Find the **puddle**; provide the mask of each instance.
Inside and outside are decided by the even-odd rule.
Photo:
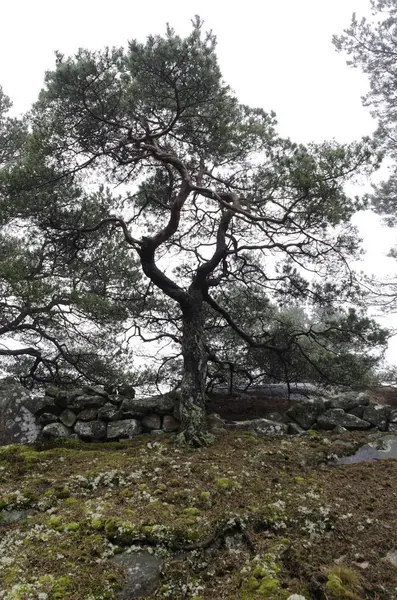
[[[353,455],[342,457],[337,459],[334,464],[341,465],[365,462],[371,462],[379,460],[388,459],[397,457],[397,435],[390,435],[364,445]]]

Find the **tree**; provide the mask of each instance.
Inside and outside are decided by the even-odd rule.
[[[28,386],[46,383],[71,384],[77,381],[102,382],[123,378],[123,370],[112,357],[116,350],[115,341],[123,332],[125,320],[129,318],[139,298],[141,278],[132,261],[120,249],[110,227],[96,235],[74,237],[66,233],[60,234],[54,227],[61,220],[64,225],[70,220],[76,226],[83,209],[99,218],[108,212],[109,197],[103,189],[89,195],[82,195],[81,190],[67,177],[53,185],[38,186],[37,181],[47,181],[51,172],[34,156],[35,137],[28,134],[26,119],[21,121],[6,116],[11,104],[0,88],[0,353],[3,368],[17,375]]]
[[[369,78],[370,90],[363,99],[364,106],[370,106],[372,114],[378,121],[378,127],[375,133],[375,138],[380,149],[391,162],[388,179],[375,187],[371,199],[374,211],[384,216],[387,226],[394,227],[397,223],[397,197],[396,193],[397,183],[397,72],[397,0],[371,0],[373,20],[360,19],[354,14],[349,28],[341,36],[334,36],[334,43],[338,51],[345,51],[350,57],[348,64],[363,71]],[[391,280],[383,289],[382,298],[378,298],[378,303],[382,304],[386,310],[394,310],[397,303],[397,284]],[[392,248],[390,255],[396,257],[397,250]]]
[[[238,284],[246,298],[258,288],[276,301],[312,303],[330,311],[359,299],[360,291],[348,262],[359,256],[358,236],[349,219],[361,205],[359,200],[346,197],[343,185],[357,173],[371,167],[373,151],[368,141],[342,146],[335,143],[300,145],[277,136],[275,114],[241,104],[223,80],[215,53],[216,39],[211,32],[204,34],[201,19],[195,18],[191,34],[182,39],[169,26],[165,36],[150,36],[145,44],[132,40],[126,49],[116,48],[95,52],[82,49],[73,57],[57,56],[55,69],[46,74],[45,85],[31,114],[31,143],[36,161],[43,165],[37,181],[57,191],[59,184],[66,193],[57,222],[46,220],[47,204],[35,217],[52,235],[79,241],[104,233],[131,261],[138,260],[148,286],[138,322],[131,322],[131,333],[153,340],[169,340],[180,345],[183,362],[180,390],[182,429],[179,440],[197,446],[209,441],[206,423],[205,398],[209,360],[216,361],[208,344],[208,319],[227,327],[250,349],[275,354],[282,362],[292,346],[300,344],[297,335],[277,337],[270,322],[249,318],[250,303],[231,306],[230,285]],[[121,197],[101,206],[99,215],[90,188],[103,184],[120,186]],[[64,181],[71,182],[82,194],[78,202],[68,194]],[[93,199],[88,210],[84,205],[86,197]]]

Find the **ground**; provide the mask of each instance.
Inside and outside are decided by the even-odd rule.
[[[283,437],[257,438],[249,433],[229,433],[219,434],[213,446],[199,450],[188,450],[175,447],[173,436],[138,436],[131,441],[115,444],[91,445],[71,440],[57,447],[6,446],[0,449],[0,590],[2,600],[109,600],[118,598],[125,574],[121,566],[112,561],[113,555],[145,549],[163,560],[158,591],[145,598],[181,600],[283,600],[295,593],[307,598],[333,600],[338,598],[386,600],[397,598],[397,567],[387,560],[397,548],[397,458],[381,462],[334,466],[331,457],[349,452],[367,441],[369,434],[322,435],[312,432],[301,438]]]

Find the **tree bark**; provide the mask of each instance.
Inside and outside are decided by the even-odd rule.
[[[183,332],[182,339],[182,349],[184,364],[184,371],[180,391],[180,405],[181,431],[178,438],[179,443],[197,447],[209,444],[213,441],[213,437],[208,431],[206,413],[206,394],[205,396],[208,357],[205,349],[204,338],[204,327],[203,298],[198,291],[182,309]]]

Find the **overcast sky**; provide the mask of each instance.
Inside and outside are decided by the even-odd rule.
[[[131,38],[143,40],[151,33],[163,33],[167,21],[182,35],[189,31],[191,18],[198,13],[217,35],[219,61],[225,78],[244,103],[259,106],[277,112],[280,133],[301,142],[316,141],[333,138],[341,142],[352,141],[372,132],[376,126],[368,111],[361,104],[361,97],[368,88],[366,76],[346,66],[344,56],[336,53],[331,42],[332,35],[348,27],[353,11],[359,15],[370,14],[370,0],[248,0],[233,3],[214,0],[153,0],[145,2],[141,0],[68,0],[3,0],[1,8],[0,65],[0,84],[12,100],[17,113],[27,110],[35,99],[42,85],[44,72],[54,66],[54,50],[70,55],[80,47],[97,48],[123,45]],[[383,276],[394,271],[395,261],[385,256],[395,239],[395,232],[381,227],[379,217],[361,213],[356,219],[367,250],[365,269]],[[388,355],[389,362],[397,363],[397,338],[393,338]],[[397,328],[397,316],[387,321]]]

